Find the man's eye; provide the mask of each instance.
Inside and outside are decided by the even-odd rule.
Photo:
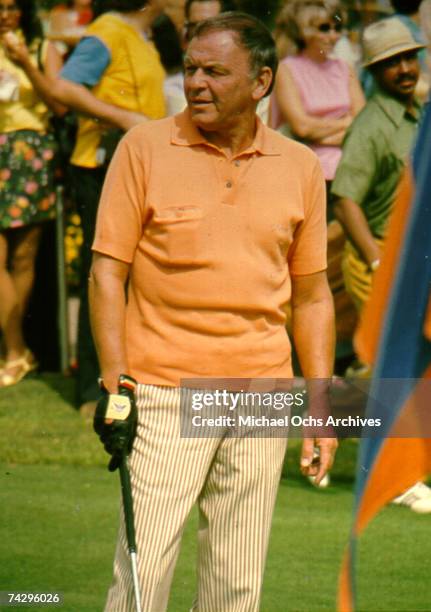
[[[185,66],[185,67],[184,71],[186,72],[184,73],[189,75],[194,73],[195,72],[195,68],[192,66]]]

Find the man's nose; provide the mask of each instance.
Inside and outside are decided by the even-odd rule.
[[[404,57],[400,57],[399,67],[399,71],[403,73],[408,72],[410,72],[412,64],[412,60],[409,59]]]
[[[206,86],[205,78],[205,74],[203,70],[199,68],[192,73],[194,74],[189,75],[187,78],[189,87],[196,89],[199,89]]]

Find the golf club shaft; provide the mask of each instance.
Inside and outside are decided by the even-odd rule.
[[[131,559],[132,573],[136,607],[136,612],[142,612],[141,606],[139,582],[137,567],[136,545],[135,536],[134,517],[133,502],[131,486],[130,475],[127,462],[127,456],[124,454],[121,461],[120,468],[120,476],[123,502],[125,522],[128,546]]]
[[[136,612],[142,612],[140,596],[139,581],[137,567],[137,559],[136,552],[130,551],[132,570],[134,589],[136,608]]]

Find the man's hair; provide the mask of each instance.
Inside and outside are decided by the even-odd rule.
[[[422,0],[391,0],[391,4],[395,11],[400,14],[411,15],[417,13],[422,2]]]
[[[109,11],[127,12],[139,10],[147,4],[147,0],[94,0],[94,14],[96,17],[100,15]]]
[[[220,13],[230,11],[236,10],[236,5],[234,0],[213,0],[218,2],[220,6]],[[189,18],[191,5],[194,3],[214,1],[212,0],[187,0],[184,7],[184,11],[186,20]]]
[[[213,18],[202,21],[197,26],[191,39],[199,37],[211,32],[222,31],[229,31],[235,34],[240,45],[249,52],[251,70],[254,78],[258,75],[263,67],[269,67],[272,72],[272,81],[268,90],[265,95],[268,96],[271,92],[273,88],[278,64],[278,59],[274,40],[270,32],[263,23],[254,17],[244,13],[232,11],[221,14]]]

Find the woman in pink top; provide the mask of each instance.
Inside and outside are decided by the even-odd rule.
[[[343,26],[340,7],[333,2],[325,2],[318,0],[307,2],[302,1],[289,4],[286,10],[285,28],[298,48],[298,55],[286,57],[280,64],[275,87],[271,116],[271,125],[276,128],[284,123],[288,124],[294,136],[306,143],[315,151],[321,162],[327,183],[333,179],[341,154],[341,146],[345,133],[353,118],[366,103],[358,80],[351,68],[343,60],[330,58],[335,44],[340,37]]]

